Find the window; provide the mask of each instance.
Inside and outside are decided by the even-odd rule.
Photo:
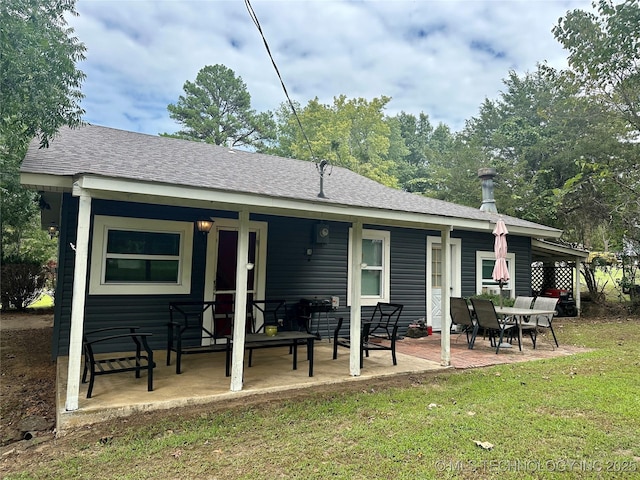
[[[485,293],[489,293],[495,290],[499,290],[499,283],[492,278],[492,274],[495,263],[495,254],[492,252],[484,252],[478,251],[476,254],[476,278],[477,284],[476,291],[478,294]],[[503,285],[503,291],[510,291],[513,298],[514,293],[514,287],[513,289],[515,274],[515,253],[508,253],[506,260],[509,272],[510,280]]]
[[[386,231],[370,230],[363,230],[361,274],[362,274],[361,295],[361,304],[365,306],[374,305],[378,302],[389,302],[390,293],[390,232]],[[350,304],[351,292],[351,261],[352,257],[351,246],[351,231],[350,229],[349,254],[348,291],[347,296],[348,304]]]
[[[440,243],[432,246],[431,276],[431,286],[435,288],[442,288],[442,249]]]
[[[166,221],[102,216],[96,216],[94,220],[90,281],[90,294],[153,294],[190,293],[191,266],[193,233],[193,224],[189,222]]]

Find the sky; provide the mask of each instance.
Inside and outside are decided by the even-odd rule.
[[[392,117],[402,111],[416,115],[427,113],[433,126],[443,122],[456,132],[463,128],[467,120],[477,115],[484,99],[497,99],[511,70],[521,74],[535,71],[538,64],[546,62],[552,67],[565,68],[567,55],[550,31],[569,9],[591,10],[591,0],[277,0],[254,0],[250,1],[291,98],[303,106],[316,97],[324,104],[332,104],[335,96],[367,99],[391,97],[384,113]],[[88,75],[82,87],[86,121],[93,124],[149,134],[174,133],[181,127],[169,117],[167,106],[178,101],[186,81],[194,81],[199,70],[208,65],[223,64],[243,79],[251,96],[251,107],[258,112],[274,111],[287,99],[263,42],[243,0],[77,0],[78,16],[67,18],[77,37],[87,47],[86,58],[77,67]]]

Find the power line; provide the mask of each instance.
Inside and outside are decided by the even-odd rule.
[[[311,155],[311,159],[316,163],[316,167],[319,168],[318,163],[314,154],[309,140],[305,132],[294,105],[288,93],[287,89],[274,59],[271,53],[270,48],[262,30],[258,19],[249,0],[245,0],[245,4],[251,18],[259,32],[264,44],[270,59],[279,79],[284,92],[304,138]]]

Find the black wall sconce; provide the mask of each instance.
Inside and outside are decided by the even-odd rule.
[[[50,238],[51,239],[52,239],[58,236],[59,231],[59,227],[58,226],[55,222],[51,222],[47,229],[48,234]]]
[[[214,223],[214,221],[210,219],[200,219],[195,222],[197,230],[204,236],[207,236],[208,234],[211,230]]]

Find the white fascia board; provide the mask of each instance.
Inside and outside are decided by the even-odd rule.
[[[569,257],[578,257],[586,260],[589,256],[589,252],[582,250],[574,249],[570,247],[566,247],[561,245],[552,244],[536,239],[532,239],[532,247],[536,250],[547,252],[553,255],[561,255]]]
[[[71,191],[73,183],[72,177],[68,176],[30,173],[20,173],[20,183],[25,187],[36,190],[61,192],[64,191]]]
[[[237,192],[192,188],[181,186],[140,182],[92,176],[83,176],[76,182],[78,186],[91,192],[92,197],[99,198],[147,202],[152,198],[167,203],[220,209],[224,208],[235,210],[248,207],[254,213],[266,213],[328,219],[339,219],[350,222],[358,218],[366,223],[427,228],[440,228],[447,226],[458,229],[473,229],[485,231],[494,227],[487,221],[482,221],[430,215],[412,212],[348,206],[323,202],[316,203],[297,199],[276,198]],[[168,202],[167,199],[175,199],[180,203]]]
[[[140,182],[133,180],[108,178],[91,175],[79,177],[76,183],[79,187],[89,190],[94,198],[198,207],[205,208],[225,209],[236,211],[248,207],[252,213],[259,213],[352,222],[358,220],[368,224],[384,225],[426,229],[440,229],[444,226],[456,230],[492,231],[495,225],[488,220],[476,220],[395,210],[390,210],[334,204],[326,202],[313,202],[304,200],[262,196],[254,194],[147,182]],[[556,230],[510,227],[510,231],[535,238],[559,237],[562,232]]]
[[[509,234],[523,236],[527,236],[533,238],[540,238],[559,239],[563,232],[562,230],[552,229],[541,229],[525,227],[521,227],[510,225],[508,226]]]

